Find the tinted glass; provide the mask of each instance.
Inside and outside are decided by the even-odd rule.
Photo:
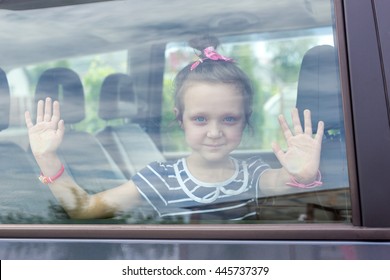
[[[201,223],[350,222],[351,216],[341,97],[332,13],[332,3],[328,1],[221,1],[213,3],[209,1],[153,1],[143,3],[136,1],[113,1],[19,11],[0,9],[0,88],[1,98],[0,167],[2,174],[0,181],[0,223]],[[214,35],[220,42],[218,53],[232,59],[249,77],[254,92],[250,116],[240,143],[230,154],[230,170],[205,181],[184,159],[194,154],[194,149],[188,142],[188,131],[177,121],[174,108],[174,80],[177,73],[188,64],[198,61],[199,52],[190,47],[188,41],[204,35]],[[141,202],[135,209],[118,212],[111,219],[71,219],[63,209],[61,199],[55,198],[49,187],[38,180],[40,170],[32,153],[24,116],[26,110],[31,112],[34,124],[37,101],[48,96],[60,101],[62,117],[65,123],[65,135],[57,154],[69,176],[91,195],[112,189],[133,179],[138,187]],[[263,192],[258,179],[272,169],[280,169],[281,165],[272,150],[272,142],[278,142],[284,151],[288,148],[278,122],[278,115],[283,114],[291,125],[290,110],[298,107],[303,125],[303,109],[311,110],[314,138],[317,133],[317,123],[322,120],[325,125],[319,169],[322,185],[314,188],[283,187],[281,192]],[[237,119],[229,114],[222,120],[229,123]]]

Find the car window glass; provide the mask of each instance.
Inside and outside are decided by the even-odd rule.
[[[336,42],[332,14],[332,1],[282,1],[275,3],[264,1],[222,1],[217,3],[180,1],[170,3],[154,0],[152,4],[144,4],[133,1],[113,1],[20,11],[0,9],[0,66],[1,120],[0,143],[2,178],[0,182],[0,223],[204,223],[311,223],[316,222],[349,223],[351,218],[347,164]],[[183,67],[198,60],[199,52],[189,46],[188,40],[205,35],[215,36],[220,42],[219,53],[232,59],[249,77],[254,91],[249,124],[244,130],[241,142],[231,154],[231,172],[221,176],[225,180],[206,184],[184,159],[193,152],[185,137],[183,127],[177,120],[174,108],[174,77]],[[67,174],[91,195],[113,188],[134,179],[137,172],[144,170],[137,180],[146,176],[147,187],[138,186],[141,203],[136,209],[118,213],[113,218],[79,220],[70,218],[48,187],[38,180],[40,170],[32,154],[24,118],[26,109],[32,113],[34,122],[37,101],[48,96],[60,101],[62,118],[65,122],[65,135],[58,152]],[[278,193],[268,194],[258,189],[259,179],[269,168],[277,169],[282,167],[272,150],[272,142],[280,143],[282,150],[288,148],[278,122],[278,116],[283,113],[291,125],[290,111],[296,106],[303,121],[303,109],[311,110],[314,136],[319,120],[325,123],[319,172],[316,179],[322,182],[321,186],[308,189],[292,187]],[[222,121],[230,123],[236,121],[236,116],[227,115]],[[202,121],[204,116],[200,114],[195,121]],[[250,176],[245,175],[248,163]],[[251,179],[251,187],[247,187],[247,181]]]

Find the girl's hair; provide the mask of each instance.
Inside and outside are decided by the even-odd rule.
[[[184,109],[183,97],[187,87],[194,83],[200,82],[204,83],[217,84],[223,83],[232,85],[238,88],[242,93],[244,99],[245,119],[246,124],[249,124],[249,120],[252,112],[253,89],[249,78],[232,60],[226,60],[222,59],[218,60],[206,59],[204,52],[205,49],[211,47],[216,50],[219,44],[219,42],[217,38],[209,36],[205,36],[188,41],[189,45],[202,53],[199,56],[199,62],[196,67],[193,67],[194,63],[192,62],[182,69],[177,75],[174,82],[175,88],[175,106],[178,111],[176,117],[181,123]]]

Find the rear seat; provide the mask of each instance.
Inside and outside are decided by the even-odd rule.
[[[0,168],[1,172],[0,181],[0,223],[34,223],[42,221],[42,217],[48,217],[52,211],[51,206],[56,204],[55,199],[48,188],[41,185],[38,179],[39,171],[31,154],[27,152],[17,144],[9,140],[4,140],[0,142]],[[9,126],[10,106],[10,91],[6,75],[4,71],[0,69],[0,133],[6,133]]]
[[[59,155],[62,159],[66,169],[73,178],[79,184],[86,190],[93,193],[117,186],[125,182],[126,178],[100,143],[94,136],[86,132],[73,130],[72,125],[81,122],[85,117],[85,102],[83,86],[79,77],[74,71],[69,69],[60,67],[47,70],[40,76],[36,89],[35,100],[36,102],[49,96],[54,100],[60,100],[61,104],[61,116],[66,125],[66,130],[63,142],[59,150]],[[62,98],[58,95],[62,89]]]
[[[132,81],[131,77],[125,74],[118,73],[109,75],[104,81],[102,85],[100,96],[99,117],[107,121],[118,119],[124,120],[125,124],[120,126],[107,125],[104,129],[97,133],[97,137],[102,144],[114,159],[128,179],[149,163],[153,161],[165,161],[164,157],[146,132],[137,124],[130,121],[137,116],[138,109],[136,96],[133,90]]]
[[[303,59],[300,71],[296,106],[301,112],[305,109],[310,109],[312,113],[313,133],[316,133],[317,124],[320,120],[324,121],[325,127],[322,147],[320,167],[325,188],[343,188],[349,186],[348,178],[346,154],[345,137],[342,110],[342,104],[338,72],[337,53],[334,46],[324,45],[314,47],[307,51]],[[301,115],[302,120],[304,115]]]

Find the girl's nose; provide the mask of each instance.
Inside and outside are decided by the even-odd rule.
[[[210,125],[209,129],[207,133],[207,137],[212,138],[218,138],[222,136],[222,132],[219,126],[215,124],[216,125]]]

